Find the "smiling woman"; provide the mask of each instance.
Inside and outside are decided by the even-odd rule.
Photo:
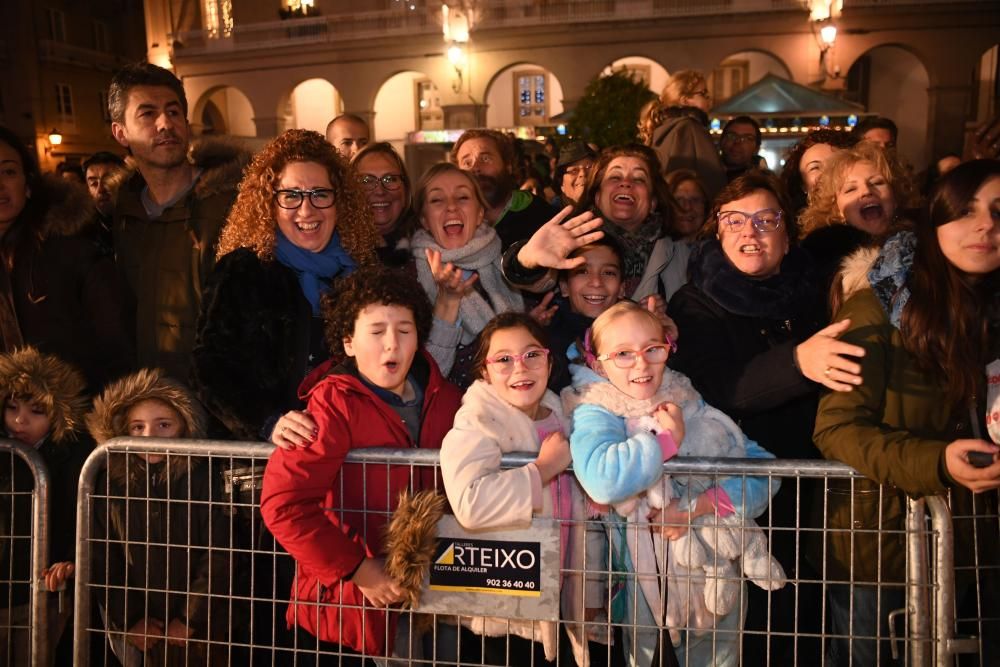
[[[373,262],[377,236],[362,189],[349,167],[319,133],[292,129],[279,136],[254,157],[240,185],[239,194],[219,239],[218,263],[206,287],[194,353],[194,378],[207,408],[239,439],[268,439],[283,447],[304,443],[312,430],[292,428],[296,413],[283,417],[287,411],[301,408],[296,391],[300,379],[329,355],[323,342],[320,298],[333,281],[352,272],[357,266]]]
[[[411,246],[416,265],[418,280],[434,304],[435,321],[426,347],[448,378],[464,389],[473,381],[471,373],[472,357],[478,335],[494,315],[511,311],[523,311],[524,304],[520,293],[507,285],[500,272],[501,240],[492,226],[483,224],[487,203],[476,180],[453,164],[440,162],[429,169],[415,188],[414,205],[421,227],[413,236]]]

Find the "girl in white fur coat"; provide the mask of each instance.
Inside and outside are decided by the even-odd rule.
[[[600,558],[602,533],[591,531],[598,537],[588,554],[585,499],[572,474],[564,472],[570,463],[567,427],[558,397],[546,388],[551,366],[544,331],[529,315],[509,312],[495,317],[483,330],[474,368],[478,378],[466,392],[452,428],[441,447],[441,467],[446,493],[456,518],[467,530],[527,527],[534,516],[560,519],[561,605],[563,619],[576,621],[593,619],[604,600],[599,580],[588,580],[585,592],[584,566],[593,571]],[[461,617],[462,625],[481,635],[498,638],[510,634],[541,643],[547,660],[555,660],[558,653],[558,623],[481,617]],[[582,667],[588,664],[586,634],[582,624],[569,624],[567,628],[576,662]],[[514,452],[538,453],[535,461],[519,468],[500,470],[501,455]],[[506,642],[485,640],[483,661],[490,663],[492,650],[505,665]],[[524,665],[531,660],[529,648],[510,643],[511,659],[517,650],[528,651]]]

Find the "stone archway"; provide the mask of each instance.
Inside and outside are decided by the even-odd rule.
[[[408,133],[420,130],[439,130],[445,128],[444,115],[442,108],[441,95],[433,79],[424,72],[412,70],[395,73],[386,79],[379,88],[375,96],[373,107],[374,115],[373,128],[374,136],[380,141],[389,141],[401,154]]]
[[[851,65],[847,72],[847,96],[864,105],[869,112],[892,119],[899,129],[897,148],[899,154],[918,168],[922,168],[928,158],[929,74],[922,61],[911,50],[895,45],[880,45],[865,51]]]
[[[624,70],[630,72],[646,81],[650,90],[659,95],[667,83],[669,76],[668,72],[658,61],[642,56],[625,56],[617,59],[604,68],[600,75],[605,76],[617,71]]]
[[[748,49],[730,54],[721,60],[712,71],[706,72],[708,88],[713,98],[713,104],[718,104],[755,83],[768,74],[772,74],[789,80],[793,78],[790,69],[782,60],[770,52],[756,49]]]
[[[300,82],[285,95],[279,105],[278,117],[283,120],[283,129],[307,129],[325,133],[328,122],[344,111],[343,99],[335,86],[324,78],[311,78]]]
[[[230,85],[214,87],[203,94],[193,107],[190,119],[196,134],[227,135],[237,137],[255,137],[257,132],[254,120],[255,114],[252,104],[247,96],[239,88]]]

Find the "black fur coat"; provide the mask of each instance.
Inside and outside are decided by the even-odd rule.
[[[310,350],[323,349],[319,328],[293,271],[276,261],[263,261],[249,249],[238,249],[220,258],[205,289],[193,357],[193,382],[204,405],[236,438],[253,441],[267,439],[277,417],[289,410],[303,407],[297,396],[297,387],[309,369],[324,359],[310,358]]]

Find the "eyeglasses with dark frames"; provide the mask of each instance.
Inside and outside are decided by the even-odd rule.
[[[362,187],[368,191],[372,191],[376,189],[379,183],[386,191],[396,191],[402,186],[403,180],[401,174],[393,174],[389,173],[379,177],[372,174],[360,174],[359,181]]]
[[[741,230],[748,220],[756,231],[764,233],[774,232],[781,228],[783,217],[783,211],[772,209],[763,209],[753,213],[738,211],[717,212],[717,217],[720,227],[724,227],[730,231],[737,232]]]
[[[276,190],[274,194],[275,201],[280,208],[292,210],[298,209],[302,204],[306,197],[308,197],[312,206],[318,209],[324,209],[332,207],[335,203],[334,190],[327,188],[315,188],[310,190],[288,189],[284,189]]]

